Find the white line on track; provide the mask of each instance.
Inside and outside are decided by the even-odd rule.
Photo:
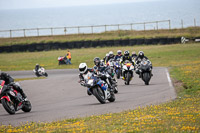
[[[172,97],[171,96],[172,99],[176,98],[176,93],[174,87],[173,87],[171,79],[169,73],[168,69],[166,67],[165,71],[166,69],[166,73],[169,84],[170,90]]]

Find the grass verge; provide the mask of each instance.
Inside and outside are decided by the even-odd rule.
[[[188,44],[186,45],[177,45],[155,46],[145,46],[127,47],[123,49],[126,49],[143,50],[147,56],[151,59],[154,66],[166,66],[171,68],[170,71],[171,77],[173,78],[176,88],[182,88],[178,90],[178,98],[173,101],[159,105],[154,105],[143,107],[139,107],[135,110],[131,110],[119,113],[115,113],[88,117],[73,119],[69,119],[61,121],[57,121],[49,123],[41,123],[43,122],[35,123],[35,122],[24,124],[20,126],[14,127],[10,125],[9,126],[1,125],[0,128],[0,132],[168,132],[200,132],[200,65],[200,44]],[[88,54],[86,59],[91,61],[91,59],[94,55],[96,49],[85,49],[82,51],[77,51],[77,55],[82,54],[83,57],[86,50],[91,51],[91,58]],[[103,56],[103,50],[107,51],[111,49],[119,49],[119,47],[115,48],[100,48],[96,50],[100,51],[99,56]]]
[[[15,83],[16,82],[27,80],[34,80],[41,79],[45,79],[47,77],[35,77],[31,78],[19,78],[15,79]]]

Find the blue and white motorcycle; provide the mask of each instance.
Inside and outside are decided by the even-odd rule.
[[[101,77],[98,77],[98,76],[88,72],[84,77],[85,83],[81,84],[82,85],[88,88],[88,94],[90,95],[94,95],[100,103],[104,104],[104,102],[105,104],[107,99],[110,102],[114,102],[115,100],[115,96],[113,91],[112,93],[108,87],[108,84],[104,81],[99,78]]]

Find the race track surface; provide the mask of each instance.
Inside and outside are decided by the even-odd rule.
[[[159,104],[170,100],[175,99],[176,95],[173,87],[170,81],[168,74],[167,68],[156,67],[152,70],[154,75],[150,81],[150,85],[146,86],[143,81],[139,78],[137,74],[134,74],[134,77],[130,83],[130,85],[124,85],[124,81],[122,79],[118,79],[118,85],[119,93],[115,95],[116,97],[116,101],[112,103],[100,104],[97,99],[93,96],[88,96],[86,92],[87,88],[81,86],[78,82],[78,70],[47,70],[49,77],[45,79],[31,80],[21,81],[20,83],[32,104],[32,111],[28,113],[24,113],[23,111],[19,111],[14,115],[10,115],[6,112],[0,103],[0,125],[6,125],[10,124],[16,126],[28,122],[48,122],[70,118],[74,118],[87,116],[96,115],[107,113],[111,113],[124,111],[129,109],[133,109],[139,106],[142,106],[154,104]],[[8,73],[15,78],[35,77],[33,71],[13,71]]]

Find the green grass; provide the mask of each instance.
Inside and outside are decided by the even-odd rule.
[[[36,77],[32,78],[20,78],[14,79],[16,83],[17,82],[27,80],[34,80],[41,79],[45,79],[45,77]]]
[[[0,38],[0,46],[6,46],[18,44],[21,45],[28,45],[34,43],[41,43],[60,42],[64,42],[79,41],[98,40],[106,40],[115,39],[113,40],[120,39],[129,39],[146,38],[150,38],[169,37],[182,37],[182,36],[190,38],[196,37],[200,37],[200,27],[190,27],[188,28],[181,29],[163,30],[157,30],[137,31],[122,30],[118,31],[111,31],[102,33],[94,34],[83,34],[71,35],[67,35],[47,36],[35,37],[31,37],[7,38]]]
[[[68,119],[61,121],[57,121],[49,123],[45,123],[41,122],[38,123],[32,122],[17,127],[1,125],[0,128],[0,132],[78,132],[104,132],[108,133],[113,132],[113,133],[124,132],[167,132],[165,133],[174,132],[186,132],[184,133],[193,132],[200,132],[200,63],[200,44],[199,44],[169,45],[142,46],[126,47],[119,47],[80,49],[76,49],[72,50],[74,61],[74,65],[68,66],[61,66],[64,68],[73,67],[77,68],[79,63],[83,61],[88,63],[92,67],[92,59],[96,56],[102,57],[110,50],[116,51],[118,48],[123,50],[128,49],[131,51],[136,51],[143,50],[147,56],[151,59],[153,66],[165,66],[170,68],[171,77],[173,77],[174,85],[177,89],[178,95],[177,99],[160,105],[154,105],[142,107],[139,107],[134,110],[130,110],[119,113],[113,113],[96,116],[72,119]],[[47,52],[25,53],[0,54],[0,60],[3,56],[16,54],[12,57],[18,56],[18,58],[26,54],[28,58],[36,59],[43,62],[46,57],[48,57],[50,62],[50,58],[55,59],[51,57],[56,55],[54,54],[63,53],[67,51],[51,51]],[[56,68],[53,66],[49,67],[46,61],[45,66],[49,68]],[[42,57],[44,59],[39,60],[38,56]],[[20,66],[23,68],[28,68],[29,64],[27,67]],[[14,57],[13,62],[16,59],[18,59]]]
[[[189,64],[191,63],[191,59],[197,61],[198,62],[200,58],[200,45],[198,44],[178,44],[176,45],[158,45],[142,46],[138,46],[116,47],[95,48],[81,49],[74,49],[70,50],[72,55],[72,65],[63,65],[59,66],[58,63],[58,59],[57,61],[58,56],[65,55],[67,52],[67,50],[50,51],[38,52],[34,52],[12,53],[1,53],[0,56],[0,69],[3,71],[26,70],[30,70],[34,69],[36,63],[38,63],[43,66],[47,69],[78,69],[78,67],[81,62],[86,62],[90,68],[91,67],[93,66],[93,61],[94,57],[98,57],[103,58],[106,54],[107,53],[112,50],[115,54],[118,49],[125,50],[129,50],[130,52],[135,51],[137,52],[141,50],[144,51],[145,55],[149,57],[153,63],[153,66],[177,66],[185,64]]]

